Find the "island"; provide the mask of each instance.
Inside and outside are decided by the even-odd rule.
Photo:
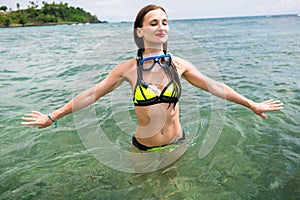
[[[63,2],[58,3],[52,2],[54,3],[48,3],[43,1],[41,9],[34,1],[29,1],[29,5],[27,9],[20,9],[20,4],[16,3],[17,9],[16,11],[8,10],[7,6],[0,6],[0,28],[13,27],[38,26],[69,24],[95,23],[107,23],[107,21],[102,21],[98,20],[97,16],[93,15],[90,13],[83,10],[82,8],[69,6],[67,3],[61,3]]]

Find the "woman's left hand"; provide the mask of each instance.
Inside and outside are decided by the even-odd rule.
[[[268,100],[261,103],[254,103],[254,104],[251,109],[253,112],[263,118],[267,118],[268,116],[264,113],[266,112],[270,112],[277,111],[283,109],[283,102],[282,104],[280,100],[276,100],[270,99],[272,100]]]

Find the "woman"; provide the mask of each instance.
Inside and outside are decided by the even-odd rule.
[[[135,41],[138,47],[137,57],[123,62],[116,66],[109,74],[106,78],[94,87],[79,94],[65,105],[47,116],[39,112],[35,111],[29,114],[25,114],[23,125],[28,126],[36,126],[39,128],[45,128],[56,122],[60,118],[68,114],[85,107],[93,103],[103,96],[112,91],[124,81],[130,82],[133,94],[133,99],[138,125],[136,129],[135,135],[132,139],[132,144],[141,151],[145,151],[159,148],[166,145],[178,142],[184,138],[184,133],[181,126],[179,118],[179,105],[178,101],[181,93],[181,86],[179,77],[186,79],[189,83],[214,95],[249,108],[256,114],[264,118],[268,116],[264,113],[283,109],[283,104],[279,101],[269,100],[262,103],[256,103],[239,94],[225,84],[215,81],[198,72],[190,63],[180,58],[171,56],[167,51],[167,42],[169,30],[167,13],[162,7],[154,5],[148,5],[141,9],[136,18],[134,25],[134,33]]]

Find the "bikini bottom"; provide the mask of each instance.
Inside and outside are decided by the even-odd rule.
[[[185,133],[182,129],[182,137],[174,142],[172,142],[172,143],[159,146],[153,146],[149,147],[144,145],[137,141],[136,137],[134,135],[132,138],[132,144],[137,148],[142,151],[149,151],[162,149],[164,147],[171,144],[180,144],[184,141],[185,137]]]

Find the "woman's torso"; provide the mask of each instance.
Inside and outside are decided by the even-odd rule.
[[[138,124],[136,129],[135,136],[140,143],[146,146],[158,146],[168,144],[182,137],[182,130],[179,118],[179,104],[161,103],[151,105],[143,106],[135,106],[135,110]],[[168,84],[169,80],[165,78],[165,74],[158,68],[154,70],[143,75],[143,79],[147,82],[151,82],[152,83],[161,90]],[[136,88],[138,78],[136,60],[132,59],[125,64],[128,69],[124,75],[124,78],[130,83],[132,90],[132,94],[134,95]],[[181,70],[177,70],[179,77],[182,73]]]

